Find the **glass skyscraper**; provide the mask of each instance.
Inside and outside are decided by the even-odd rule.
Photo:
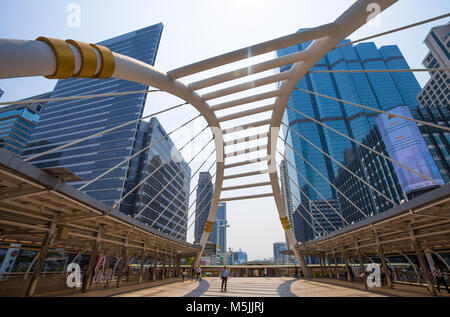
[[[387,111],[400,106],[406,106],[410,109],[415,109],[418,105],[417,96],[421,88],[413,74],[408,72],[400,73],[378,73],[307,73],[296,87],[371,107]],[[294,90],[287,105],[298,110],[347,136],[361,142],[370,132],[378,113],[322,97]],[[373,42],[342,46],[331,51],[310,70],[334,70],[409,69],[408,65],[398,47],[394,45],[384,46],[378,49]],[[283,122],[341,163],[345,163],[345,156],[350,152],[356,153],[356,144],[330,130],[287,108]],[[340,220],[313,187],[339,211],[338,194],[311,166],[296,154],[290,147],[286,145],[286,157],[312,185],[311,186],[289,166],[289,174],[315,204],[327,208],[324,212],[328,215],[330,211],[335,215],[331,220],[337,228],[341,226]],[[301,138],[285,128],[283,134],[289,144],[331,182],[335,181],[339,166]],[[311,41],[277,51],[278,57],[306,49]],[[294,195],[301,198],[305,205],[306,200],[300,194],[296,186],[292,184],[290,188]],[[320,214],[309,205],[309,212],[322,224]],[[319,234],[324,231],[315,225],[315,221],[305,213]],[[307,240],[318,234],[309,232],[301,238]],[[281,68],[281,72],[289,70],[292,64]],[[341,44],[347,43],[351,40],[345,40]]]
[[[436,128],[418,124],[421,133],[424,139],[445,183],[450,183],[450,133]],[[424,121],[445,126],[450,128],[450,106],[446,105],[436,106],[417,107],[416,111],[412,111],[414,118]]]
[[[134,192],[127,197],[121,207],[121,211],[132,216],[139,214],[138,219],[152,227],[167,234],[171,233],[179,239],[186,240],[187,228],[187,212],[189,200],[191,169],[181,156],[170,138],[163,138],[167,133],[156,118],[152,118],[149,122],[141,121],[139,132],[137,151],[150,144],[154,144],[147,150],[139,155],[139,159],[133,161],[129,174],[133,175],[125,185],[127,192],[143,181],[142,185]]]
[[[38,125],[34,130],[24,155],[25,158],[67,143],[142,117],[146,98],[146,93],[130,95],[67,101],[49,102],[46,107]],[[138,134],[142,124],[135,123],[114,131],[31,161],[31,163],[40,168],[53,167],[65,167],[80,177],[83,181],[71,183],[76,189],[126,159],[139,148]],[[154,65],[163,27],[160,23],[98,43],[109,48],[111,51],[132,57],[148,64]],[[70,96],[122,92],[146,90],[147,85],[116,79],[84,79],[72,78],[58,81],[54,90],[51,94],[51,98]],[[125,194],[127,182],[133,182],[136,176],[129,172],[138,157],[110,173],[83,190],[87,194],[111,206]]]
[[[212,177],[209,172],[200,172],[196,196],[195,227],[194,235],[195,243],[199,243],[201,239],[203,232],[204,227],[206,223],[209,213],[211,205],[213,194],[213,188]],[[209,242],[212,243],[214,236],[212,231],[209,237]]]
[[[282,251],[286,251],[288,248],[287,249],[287,244],[284,242],[277,242],[273,243],[273,248],[274,260],[275,264],[280,264],[278,265],[286,264],[288,257],[289,256],[281,254]]]
[[[343,165],[349,170],[363,179],[370,184],[380,192],[394,201],[396,205],[400,204],[402,200],[408,199],[401,187],[393,165],[390,161],[358,145],[356,157],[352,153],[346,157],[347,162]],[[395,206],[388,201],[366,185],[357,179],[347,171],[340,167],[334,183],[339,190],[351,200],[355,204],[369,215],[377,214]],[[371,131],[362,142],[365,145],[389,157],[389,155],[378,128],[375,125]],[[343,217],[350,223],[356,222],[364,219],[364,216],[348,201],[339,195],[340,206]]]
[[[227,236],[226,229],[228,225],[226,214],[226,203],[224,202],[219,202],[217,209],[217,211],[213,228],[213,233],[215,230],[216,236],[215,243],[220,246],[221,253],[222,252],[226,252],[227,250]]]
[[[45,102],[35,102],[37,103],[19,104],[0,107],[0,147],[9,151],[20,157],[22,155],[31,136],[34,128],[38,123],[45,106]],[[42,99],[47,98],[51,93],[47,93],[28,98],[26,99]]]

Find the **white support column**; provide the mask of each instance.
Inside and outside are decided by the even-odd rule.
[[[308,267],[306,262],[301,251],[296,248],[297,242],[293,231],[290,225],[283,225],[285,232],[287,238],[290,244],[298,262],[301,267],[305,277],[307,278],[311,278],[312,274]],[[278,182],[278,178],[276,168],[274,172],[269,174],[274,196],[275,201],[279,215],[280,219],[284,219],[288,217],[281,199],[281,193]]]
[[[308,49],[308,57],[300,62],[294,64],[290,71],[291,76],[289,80],[285,80],[281,85],[279,89],[280,93],[275,102],[275,105],[271,120],[268,142],[268,153],[271,157],[269,166],[271,183],[280,218],[285,215],[282,207],[280,190],[278,184],[278,180],[276,166],[277,141],[283,115],[285,111],[285,107],[293,90],[306,73],[323,57],[347,37],[363,25],[367,23],[372,12],[367,10],[368,6],[374,1],[370,0],[360,0],[356,2],[337,19],[333,24],[333,31],[326,36],[312,42]],[[380,9],[380,13],[399,0],[379,0],[377,3]],[[287,230],[286,234],[291,245],[296,246],[295,238],[291,230]],[[294,251],[300,264],[306,266],[303,258],[294,247]],[[309,270],[304,270],[305,276]]]

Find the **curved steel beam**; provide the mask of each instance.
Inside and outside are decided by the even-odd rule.
[[[291,69],[289,78],[280,85],[280,94],[276,99],[269,132],[268,153],[270,155],[269,174],[275,200],[280,218],[286,218],[286,212],[283,207],[280,188],[278,182],[276,163],[276,151],[278,135],[285,109],[287,103],[293,90],[298,83],[311,68],[330,51],[332,50],[348,36],[369,21],[371,17],[382,12],[399,0],[381,0],[377,1],[378,9],[375,13],[370,9],[373,4],[373,0],[359,0],[343,13],[332,25],[332,30],[328,36],[313,41],[305,51],[306,56],[305,59],[293,65]],[[303,256],[299,250],[295,248],[297,242],[292,230],[288,227],[283,225],[287,238],[292,246],[298,262],[301,266],[306,277],[311,277],[312,275],[305,262]]]
[[[208,221],[214,221],[222,189],[224,172],[224,145],[223,134],[218,120],[215,114],[211,109],[207,102],[181,82],[177,80],[173,80],[165,73],[152,66],[132,58],[112,52],[105,48],[80,42],[69,41],[65,42],[61,40],[41,38],[35,41],[11,40],[4,39],[0,40],[0,78],[6,78],[40,76],[45,76],[49,78],[68,78],[80,73],[89,73],[88,78],[109,78],[98,76],[104,72],[110,77],[141,83],[169,93],[182,99],[196,108],[206,120],[214,137],[216,150],[216,177],[214,193],[209,214]],[[197,263],[204,250],[209,233],[204,231],[201,244],[202,248],[197,255]]]

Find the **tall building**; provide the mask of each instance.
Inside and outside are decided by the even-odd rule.
[[[130,176],[125,186],[127,192],[143,181],[140,187],[126,198],[121,206],[121,211],[132,216],[140,215],[136,218],[156,229],[168,234],[174,232],[179,239],[186,240],[187,228],[187,215],[189,200],[191,169],[180,155],[173,155],[179,152],[170,138],[163,138],[167,133],[156,118],[152,118],[149,122],[142,121],[139,130],[136,149],[138,151],[153,143],[154,145],[139,155],[138,160],[134,160],[130,168]]]
[[[391,157],[426,175],[439,183],[449,183],[449,166],[450,158],[449,154],[450,149],[448,139],[450,134],[446,135],[439,129],[432,128],[421,124],[409,123],[408,124],[413,130],[407,132],[396,124],[392,125],[398,135],[390,138],[401,141],[398,147],[407,150],[399,155],[389,150],[385,142],[389,141],[381,135],[378,127],[374,126],[369,135],[364,139],[362,143],[378,152]],[[358,175],[398,205],[403,201],[416,197],[437,187],[436,185],[395,165],[388,160],[375,154],[363,147],[359,146],[356,155],[350,161],[345,164],[346,168]],[[376,214],[393,207],[393,204],[371,189],[342,168],[340,168],[334,184],[354,203],[368,214]],[[442,107],[438,112],[435,107],[418,108],[413,112],[415,118],[428,122],[449,126],[450,115],[447,107]],[[340,202],[343,215],[349,222],[358,221],[364,218],[350,203],[340,197]],[[400,123],[402,119],[391,119]],[[442,110],[446,109],[446,115]]]
[[[235,265],[239,264],[243,264],[247,262],[248,262],[247,253],[239,249],[239,251],[235,252],[233,252],[233,264]]]
[[[203,232],[204,227],[206,223],[208,217],[212,199],[213,195],[213,186],[211,174],[208,172],[200,172],[196,196],[195,229],[194,235],[195,243],[199,243],[201,239]],[[209,236],[208,243],[213,243],[216,238],[212,231]]]
[[[287,160],[282,159],[281,164],[281,170],[280,174],[281,182],[281,193],[282,199],[284,203],[284,207],[286,208],[286,213],[288,217],[290,222],[292,223],[293,219],[292,219],[294,211],[293,203],[292,199],[291,184],[289,180],[289,171],[288,164]]]
[[[448,24],[432,28],[426,38],[424,42],[430,50],[423,61],[423,65],[427,68],[450,68],[450,22]],[[432,106],[446,106],[450,105],[450,72],[430,72],[431,77],[427,83],[417,96],[420,103],[423,107]]]
[[[359,146],[355,156],[351,150],[344,165],[347,169],[360,177],[380,192],[392,200],[398,205],[403,200],[407,199],[401,187],[393,165],[390,161],[370,151],[363,147]],[[339,190],[368,215],[374,215],[393,207],[394,205],[365,184],[360,181],[340,166],[334,183]],[[388,152],[377,127],[375,125],[370,133],[363,139],[362,143],[378,152],[388,156]],[[365,218],[349,201],[339,196],[341,210],[344,218],[350,223],[357,222]]]
[[[418,126],[423,137],[445,183],[450,183],[450,133],[436,128],[420,124]],[[424,121],[448,127],[450,127],[450,106],[443,106],[445,105],[437,107],[432,106],[424,107],[417,107],[416,110],[411,111],[414,117],[415,118]]]
[[[285,264],[287,261],[288,256],[286,255],[281,254],[282,251],[286,251],[287,249],[287,244],[284,242],[275,242],[277,243],[273,243],[273,248],[274,260],[276,264]]]
[[[38,124],[40,117],[45,106],[45,103],[41,102],[35,103],[19,104],[4,106],[0,108],[0,147],[9,151],[20,157],[23,153],[36,125]],[[28,98],[26,99],[42,99],[47,98],[51,93],[47,93]]]
[[[449,126],[449,110],[450,105],[449,101],[450,95],[450,72],[430,72],[430,78],[417,97],[421,107],[417,107],[417,110],[412,110],[413,116],[417,119],[442,125]],[[423,61],[423,65],[427,68],[450,68],[450,22],[445,25],[432,28],[426,37],[424,42],[430,50]],[[445,183],[450,182],[450,167],[449,146],[450,134],[439,129],[418,125],[421,132]]]
[[[216,232],[216,237],[215,242],[220,248],[221,252],[226,252],[227,250],[227,234],[226,230],[229,226],[227,221],[226,204],[225,202],[219,202],[217,209],[217,211],[215,221],[212,232]]]
[[[418,107],[417,95],[421,87],[411,72],[393,73],[367,72],[369,73],[309,73],[297,84],[298,88],[315,92],[382,110],[388,111],[399,106],[407,106],[410,110]],[[285,128],[283,134],[287,141],[303,158],[299,157],[290,147],[286,145],[286,157],[307,180],[309,184],[297,174],[294,179],[299,186],[314,203],[327,215],[335,215],[331,220],[336,229],[342,226],[341,219],[326,202],[325,198],[339,213],[340,209],[339,202],[342,198],[325,179],[333,183],[337,177],[339,166],[302,138]],[[302,112],[324,124],[360,142],[364,139],[374,125],[378,113],[358,107],[300,91],[294,90],[288,102],[288,106]],[[310,70],[342,70],[375,69],[379,70],[390,69],[410,69],[398,47],[394,45],[384,46],[378,49],[373,42],[339,47],[331,51]],[[347,139],[288,108],[283,120],[285,124],[302,135],[306,139],[341,163],[345,163],[345,156],[347,152],[357,153],[357,145]],[[311,41],[277,51],[279,57],[306,49]],[[311,215],[322,224],[324,219],[313,205],[301,198]],[[300,219],[303,228],[309,226],[304,219]],[[292,64],[281,68],[281,72],[289,70]],[[300,234],[303,238],[308,238],[308,234]],[[313,169],[311,165],[321,173],[323,177]],[[316,229],[320,234],[324,231],[320,228]],[[290,188],[294,193],[295,185]],[[305,208],[296,203],[298,208]],[[342,44],[350,42],[346,39]],[[301,196],[296,189],[296,195]]]
[[[24,153],[24,158],[34,155],[67,143],[142,117],[146,98],[146,93],[82,100],[60,101],[48,103]],[[80,177],[82,181],[71,183],[76,189],[126,159],[138,150],[138,136],[141,124],[135,123],[117,130],[31,161],[31,163],[40,168],[55,167],[64,167]],[[154,65],[163,27],[160,23],[98,43],[109,48],[111,51],[132,57],[148,64]],[[54,90],[51,94],[51,98],[70,96],[134,91],[147,90],[147,85],[112,78],[107,80],[70,78],[58,81]],[[126,194],[126,183],[132,183],[136,176],[130,173],[131,166],[136,163],[137,157],[110,173],[83,190],[87,194],[111,206]]]
[[[290,185],[288,163],[284,158],[280,163],[281,192],[281,196],[284,206],[287,215],[290,223],[293,224],[293,214],[295,210],[294,208],[294,204],[292,200],[292,195]],[[285,233],[285,238],[286,244],[288,249],[290,249],[289,241]],[[295,228],[293,226],[293,231]]]

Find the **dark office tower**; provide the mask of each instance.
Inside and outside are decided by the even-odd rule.
[[[34,128],[38,123],[42,112],[46,104],[42,102],[37,102],[35,103],[19,104],[0,107],[0,147],[9,151],[19,157],[22,155],[31,136]],[[28,98],[26,99],[42,99],[47,98],[51,93],[47,93]],[[2,92],[0,90],[0,98]]]
[[[35,129],[23,157],[28,157],[56,147],[77,139],[91,135],[141,117],[143,112],[146,99],[146,93],[130,95],[79,100],[52,102],[48,103],[38,125]],[[83,181],[71,183],[76,189],[129,157],[137,148],[137,136],[139,129],[139,124],[135,123],[115,131],[36,159],[31,163],[40,168],[51,167],[65,167],[80,177]],[[162,23],[135,31],[98,43],[109,48],[114,52],[126,55],[152,65],[154,64],[163,27]],[[60,79],[50,97],[59,97],[147,90],[147,85],[116,79],[100,80],[96,79]],[[83,191],[106,204],[111,206],[125,194],[125,183],[134,176],[129,172],[132,162],[128,162],[93,184],[87,187]]]
[[[149,122],[141,121],[135,150],[139,151],[150,144],[154,144],[151,148],[141,153],[130,165],[130,176],[125,184],[126,192],[141,184],[136,190],[125,199],[121,206],[121,211],[138,219],[155,229],[174,236],[186,241],[187,223],[187,211],[189,203],[189,197],[191,170],[169,137],[164,138],[167,133],[156,118],[152,118]]]
[[[294,206],[297,206],[292,218],[293,227],[296,240],[300,242],[304,242],[313,239],[316,235],[314,230],[315,228],[312,217],[310,212],[311,208],[310,203],[307,197],[308,193],[308,186],[304,185],[301,192],[297,190],[299,192],[298,196],[301,202],[294,200]]]
[[[421,124],[418,124],[419,129],[442,177],[442,178],[446,184],[450,182],[450,133],[443,131],[443,130]],[[444,105],[439,106],[435,106],[417,107],[417,109],[411,111],[414,117],[415,118],[424,121],[448,127],[450,127],[450,106]]]
[[[298,88],[315,92],[363,105],[387,111],[395,109],[415,109],[418,105],[416,96],[420,90],[420,86],[412,73],[367,72],[369,73],[309,73],[297,84]],[[288,106],[298,110],[349,137],[361,142],[376,123],[376,118],[379,114],[356,106],[294,90],[288,102]],[[286,146],[286,155],[300,173],[306,177],[311,185],[298,175],[295,179],[300,187],[307,186],[307,196],[317,204],[327,209],[324,213],[332,210],[323,198],[329,200],[334,207],[339,207],[338,201],[342,198],[327,182],[325,178],[331,182],[335,181],[339,166],[302,138],[284,129],[283,133],[287,138],[287,142],[306,159],[304,160]],[[378,48],[371,42],[343,46],[332,50],[310,70],[364,70],[410,69],[397,46],[391,45]],[[306,139],[341,163],[345,162],[345,153],[349,150],[356,154],[357,144],[287,108],[284,123],[299,133]],[[307,42],[278,51],[278,57],[306,49],[312,42]],[[310,203],[309,210],[315,219],[321,219],[320,213]],[[336,215],[334,226],[339,227],[340,217]],[[291,65],[280,68],[281,72],[289,70]],[[319,175],[308,163],[312,164],[324,177]],[[390,135],[383,135],[386,139]],[[349,39],[342,42],[348,43]]]
[[[196,201],[196,210],[195,215],[196,219],[195,224],[195,232],[194,236],[195,240],[195,243],[199,243],[201,239],[203,232],[204,227],[206,223],[209,213],[211,205],[213,194],[213,187],[212,178],[209,172],[200,172],[199,177],[199,184],[197,188]],[[211,242],[213,238],[213,234],[210,234],[208,241]]]
[[[445,25],[435,27],[431,29],[424,42],[430,50],[429,52],[423,61],[423,65],[427,68],[450,68],[450,22]],[[450,105],[450,83],[449,72],[443,72],[430,72],[431,77],[418,96],[418,100],[423,107],[432,106],[438,107]]]

